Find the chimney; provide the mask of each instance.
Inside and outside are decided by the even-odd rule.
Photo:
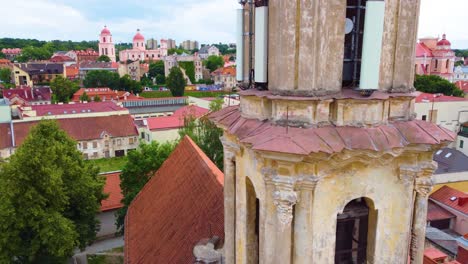
[[[466,197],[459,197],[458,200],[458,206],[464,206],[468,201],[468,197],[464,196]]]

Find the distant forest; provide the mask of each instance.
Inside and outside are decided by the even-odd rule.
[[[464,57],[464,58],[468,57],[468,49],[458,50],[460,49],[454,49],[455,55],[458,57]]]

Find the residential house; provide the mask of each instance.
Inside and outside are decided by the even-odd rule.
[[[453,132],[458,132],[461,124],[468,121],[468,99],[451,96],[447,96],[440,94],[432,94],[416,92],[415,107],[416,119],[422,120],[434,123],[443,127]]]
[[[66,78],[70,80],[78,80],[79,78],[79,67],[75,64],[73,64],[69,66],[66,66],[65,70],[66,72]]]
[[[52,57],[59,56],[66,56],[72,59],[76,62],[78,58],[77,55],[76,51],[70,50],[72,51],[58,51],[54,53]]]
[[[129,115],[117,115],[113,116],[102,116],[75,118],[56,119],[59,125],[71,138],[77,141],[77,149],[81,151],[85,159],[94,159],[124,156],[130,151],[138,147],[138,132],[133,122],[133,118]],[[5,158],[12,154],[17,146],[20,146],[28,134],[32,127],[36,125],[39,121],[19,121],[8,124],[0,124],[0,154],[5,155],[0,158]]]
[[[64,55],[53,55],[50,60],[48,61],[56,63],[61,63],[65,65],[65,67],[67,67],[71,65],[76,64],[76,60],[68,56]]]
[[[81,80],[84,80],[86,76],[89,71],[98,70],[103,70],[113,72],[117,72],[118,70],[118,63],[114,62],[106,62],[86,61],[81,61],[79,64],[79,76]]]
[[[220,51],[219,50],[216,46],[212,45],[205,45],[201,47],[198,53],[199,53],[200,58],[203,60],[207,59],[210,56],[218,56],[220,55]]]
[[[90,61],[95,62],[99,57],[99,53],[94,50],[90,48],[86,49],[88,50],[83,50],[75,51],[76,56],[76,60],[78,64],[85,61]]]
[[[435,152],[433,156],[433,160],[438,163],[437,169],[432,177],[433,182],[434,186],[432,192],[434,192],[446,185],[453,188],[466,192],[468,192],[468,157],[461,151],[451,148],[443,148]],[[465,150],[467,146],[463,146]]]
[[[450,229],[454,231],[459,234],[468,234],[468,193],[457,190],[448,186],[444,186],[435,192],[430,195],[429,200],[439,207],[445,211],[438,214],[442,215],[446,215],[444,219],[440,219],[436,222],[432,221],[429,222],[430,225],[439,229]]]
[[[184,53],[180,55],[171,55],[164,57],[165,73],[166,78],[169,75],[170,71],[173,67],[177,67],[179,66],[178,62],[183,62],[190,61],[194,63],[195,71],[195,81],[199,81],[199,80],[203,79],[203,66],[202,61],[198,53],[191,55]],[[191,85],[192,83],[185,73],[185,71],[181,68],[188,85]]]
[[[236,68],[234,67],[223,67],[225,68],[220,68],[212,72],[211,75],[215,85],[221,85],[223,89],[224,90],[228,91],[232,91],[232,89],[237,87],[236,72]]]
[[[146,119],[146,129],[142,131],[145,133],[145,140],[148,142],[154,141],[163,142],[171,141],[179,139],[179,131],[184,125],[184,119],[189,116],[194,116],[192,117],[198,118],[208,113],[208,109],[203,108],[193,105],[183,107],[174,112],[174,114],[170,116],[154,117]]]
[[[40,105],[51,104],[51,98],[52,92],[49,87],[37,87],[33,88],[28,86],[19,86],[16,88],[3,90],[3,97],[9,99],[11,105]]]
[[[92,102],[97,96],[103,101],[113,100],[114,101],[137,100],[141,99],[141,97],[133,95],[132,93],[125,91],[121,91],[113,90],[109,88],[105,87],[98,88],[80,88],[72,97],[71,101],[76,102],[80,102],[83,94],[86,93]]]
[[[107,101],[103,102],[76,103],[62,104],[38,105],[27,106],[27,105],[18,107],[19,119],[33,121],[31,120],[52,119],[74,118],[85,117],[109,116],[118,115],[128,115],[129,113],[128,109],[122,107],[111,101]]]
[[[173,152],[135,198],[128,208],[125,224],[125,246],[124,253],[125,263],[197,263],[194,254],[194,249],[202,239],[217,236],[222,240],[224,239],[223,174],[197,145],[188,137],[184,137]],[[209,250],[210,256],[214,257],[216,262],[210,263],[221,263],[222,253],[216,250]]]
[[[97,218],[100,222],[100,228],[97,234],[97,238],[103,238],[115,236],[117,231],[116,224],[116,211],[123,207],[121,200],[123,199],[123,195],[120,186],[120,171],[111,172],[101,173],[100,176],[105,178],[105,183],[103,192],[109,196],[101,202],[100,212],[97,216]]]
[[[468,81],[468,66],[458,66],[455,68],[454,75],[454,82],[463,81]]]
[[[118,70],[119,76],[122,77],[125,75],[129,75],[132,80],[140,81],[142,76],[142,73],[140,65],[140,61],[136,60],[138,61],[125,61],[127,62],[120,61],[118,65],[119,65]]]
[[[44,84],[49,83],[58,76],[66,77],[65,72],[65,65],[62,63],[47,63],[39,62],[41,63],[32,62],[30,63],[15,63],[14,66],[13,72],[15,76],[15,83],[17,86],[22,85],[27,85],[31,86]]]
[[[419,75],[436,75],[450,81],[454,81],[454,74],[455,54],[451,47],[451,43],[446,39],[446,35],[444,33],[442,39],[436,38],[424,38],[420,39],[416,46],[415,73]]]
[[[6,58],[11,61],[15,61],[14,60],[17,56],[21,54],[22,50],[23,49],[17,48],[4,48],[0,51],[4,54],[5,54]]]

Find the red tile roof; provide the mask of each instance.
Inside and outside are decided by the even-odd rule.
[[[89,113],[106,112],[114,112],[119,111],[126,110],[126,108],[122,108],[111,101],[104,102],[96,102],[82,103],[66,104],[58,105],[60,104],[40,105],[36,105],[30,106],[32,110],[36,110],[36,116],[58,115],[71,114]],[[25,108],[20,108],[21,111]]]
[[[433,101],[436,102],[453,102],[464,101],[468,101],[468,99],[461,97],[450,96],[446,96],[442,94],[436,94],[424,93],[420,93],[416,98],[416,103],[432,103]]]
[[[432,50],[423,43],[421,42],[416,44],[416,57],[422,57],[426,56],[429,57],[433,57]]]
[[[458,88],[462,90],[466,93],[468,92],[468,81],[459,81],[455,82],[455,84]]]
[[[443,204],[460,212],[468,215],[468,194],[452,188],[448,186],[444,186],[429,196],[431,200],[432,199]]]
[[[448,256],[444,253],[435,248],[428,248],[424,250],[424,256],[430,259],[431,260],[445,260]]]
[[[64,119],[57,119],[59,126],[70,136],[75,140],[80,141],[84,141],[103,138],[102,137],[105,132],[111,137],[120,137],[139,136],[138,132],[133,122],[133,118],[129,115],[114,115],[116,116],[93,117],[74,118]],[[24,141],[32,127],[36,125],[39,121],[32,121],[28,122],[23,122],[13,123],[14,127],[15,145],[18,146]],[[12,147],[11,142],[10,124],[0,124],[0,148]]]
[[[12,99],[16,97],[18,97],[22,100],[26,102],[45,101],[50,101],[51,99],[51,92],[50,88],[46,87],[32,88],[27,86],[24,86],[15,88],[11,89],[8,89],[3,91],[3,96],[11,100]]]
[[[107,199],[103,200],[101,203],[101,210],[102,212],[110,210],[118,209],[123,207],[121,200],[123,199],[123,195],[120,186],[120,176],[121,172],[111,172],[113,173],[100,174],[107,179],[106,180],[104,188],[104,193],[109,195]]]
[[[434,221],[448,219],[453,218],[456,216],[431,201],[429,201],[428,206],[427,221]]]
[[[211,73],[211,75],[216,76],[214,75],[219,75],[226,76],[224,75],[232,76],[236,76],[236,67],[223,67],[225,68],[220,68]]]
[[[78,76],[79,74],[79,68],[75,65],[76,66],[71,65],[73,66],[67,66],[66,69],[66,76],[69,78],[74,78]]]
[[[209,238],[215,235],[223,240],[224,234],[223,186],[224,178],[223,173],[219,170],[190,138],[185,137],[161,167],[141,191],[129,207],[125,224],[125,263],[135,264],[140,263],[194,263],[193,248],[202,238]]]
[[[388,124],[370,128],[354,127],[339,127],[332,125],[316,128],[298,128],[290,127],[287,134],[285,127],[278,126],[270,122],[244,118],[240,116],[239,106],[231,106],[209,115],[212,120],[226,129],[229,133],[237,136],[243,144],[251,144],[254,150],[304,155],[320,152],[330,154],[338,153],[346,150],[358,150],[385,151],[406,146],[410,144],[426,144],[435,145],[454,141],[456,134],[446,129],[425,121],[417,120],[402,122],[392,122]]]
[[[186,106],[176,110],[172,116],[148,118],[147,120],[148,124],[148,129],[153,130],[161,130],[179,128],[184,125],[184,117],[189,115],[193,116],[197,118],[202,116],[208,113],[210,110],[193,105],[189,106]]]

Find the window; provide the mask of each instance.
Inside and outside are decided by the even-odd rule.
[[[440,155],[443,151],[444,150],[438,150],[436,153],[436,155]]]
[[[83,142],[83,149],[87,149],[87,142]]]
[[[452,156],[452,153],[447,153],[445,156],[445,158],[448,158]]]
[[[117,139],[117,145],[120,146],[121,144],[121,139]]]
[[[144,139],[145,139],[145,132],[141,132],[141,138]]]
[[[362,55],[363,38],[364,28],[366,0],[347,0],[346,15],[346,22],[350,29],[345,36],[344,49],[343,74],[343,86],[357,86],[360,78],[361,59]]]
[[[83,154],[83,159],[87,160],[88,158],[88,154],[86,153]]]
[[[98,152],[93,152],[93,158],[97,158],[98,156]]]
[[[98,144],[95,140],[93,143],[93,147],[95,150],[98,146]]]
[[[129,138],[129,144],[134,144],[134,139],[133,138]]]
[[[435,60],[435,68],[434,66],[435,70],[437,70],[438,66],[438,60]]]
[[[105,140],[105,146],[106,148],[109,147],[109,140]]]
[[[427,115],[422,115],[422,120],[425,121],[427,120]]]
[[[464,143],[464,141],[462,140],[460,140],[459,146],[462,150]]]
[[[103,38],[103,42],[105,43],[106,42],[106,38],[104,36]]]

